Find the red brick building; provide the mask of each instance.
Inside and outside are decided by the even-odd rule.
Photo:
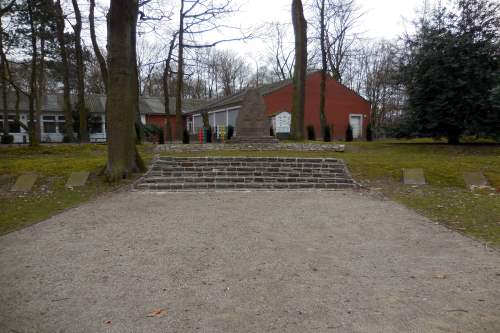
[[[366,130],[370,119],[371,107],[369,102],[353,91],[330,77],[327,77],[326,90],[325,113],[328,125],[333,126],[333,135],[335,139],[344,139],[349,122],[353,126],[354,138],[361,139],[366,138]],[[245,92],[242,92],[208,104],[202,108],[190,113],[187,123],[193,134],[202,126],[201,112],[208,112],[211,126],[234,126]],[[293,83],[289,80],[263,86],[259,88],[266,104],[267,112],[271,118],[276,115],[285,112],[290,113],[292,109],[293,89]],[[316,135],[319,138],[321,132],[319,114],[321,72],[317,71],[308,75],[306,82],[305,115],[304,123],[306,127],[310,125],[314,126]]]

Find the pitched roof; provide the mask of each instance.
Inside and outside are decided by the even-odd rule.
[[[141,114],[164,114],[164,98],[145,96],[140,96],[139,101],[139,109]],[[64,112],[64,104],[63,94],[59,93],[60,94],[52,94],[42,95],[41,102],[41,106],[42,112]],[[105,113],[106,97],[105,95],[90,94],[85,96],[85,104],[90,113]],[[206,102],[202,100],[183,100],[183,113],[189,112]],[[29,110],[29,100],[27,96],[21,94],[19,107],[20,111],[25,112]],[[7,100],[8,104],[8,109],[14,111],[15,109],[16,97],[14,92],[9,92]],[[171,115],[175,114],[175,98],[170,98],[170,113]],[[71,103],[73,107],[76,103],[76,96],[71,94]],[[3,110],[3,98],[0,93],[0,110]]]
[[[248,89],[246,89],[237,93],[205,104],[187,113],[193,113],[203,111],[209,111],[217,109],[230,107],[237,106],[241,104],[246,93]],[[291,84],[292,84],[292,80],[284,80],[274,83],[268,84],[258,87],[260,94],[264,96],[276,91]]]
[[[244,90],[230,96],[224,97],[211,102],[208,101],[206,104],[187,113],[196,113],[204,111],[210,111],[219,109],[232,107],[241,105],[242,102],[247,90]],[[265,85],[258,87],[258,88],[262,96],[268,95],[280,89],[293,84],[292,79],[285,80]],[[339,84],[367,102],[368,102],[365,98],[346,86],[336,81]],[[320,69],[307,73],[307,77],[314,75],[321,72]],[[332,80],[334,80],[331,76],[327,76]]]

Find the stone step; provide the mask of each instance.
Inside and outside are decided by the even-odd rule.
[[[154,162],[150,171],[135,184],[136,189],[165,191],[221,189],[239,190],[262,189],[272,190],[279,189],[330,189],[353,188],[357,186],[349,174],[342,160],[317,158],[265,158],[243,157],[203,157],[199,158],[187,157],[182,158],[170,157],[161,157]]]
[[[178,162],[185,162],[218,161],[225,162],[229,161],[244,162],[289,162],[312,163],[316,163],[323,162],[328,163],[335,162],[342,163],[342,160],[334,158],[316,158],[276,157],[176,157],[164,156],[159,158],[155,161],[159,162],[163,161]]]
[[[158,184],[171,183],[352,183],[352,180],[344,177],[329,178],[311,177],[266,177],[268,176],[260,177],[222,177],[218,176],[216,177],[149,177],[144,179],[143,183],[151,184],[154,183]]]
[[[198,190],[244,190],[261,189],[266,190],[289,189],[348,189],[357,187],[354,183],[182,183],[166,184],[150,183],[152,184],[142,183],[136,186],[136,189],[140,190],[159,191]]]
[[[345,172],[340,171],[336,172],[324,171],[315,171],[311,172],[291,171],[271,172],[257,171],[194,171],[183,171],[175,170],[173,171],[152,171],[147,174],[145,178],[154,177],[208,177],[225,176],[248,177],[256,176],[257,177],[261,176],[274,177],[341,177],[345,175]]]
[[[234,172],[250,172],[254,171],[267,172],[306,172],[310,173],[315,172],[345,172],[345,167],[340,165],[334,167],[322,168],[306,167],[276,166],[235,166],[231,165],[195,166],[174,166],[176,165],[164,166],[154,165],[151,169],[153,171],[172,172],[176,171],[195,172],[197,171],[202,172],[213,172],[217,171]]]

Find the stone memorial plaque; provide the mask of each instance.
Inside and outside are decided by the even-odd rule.
[[[483,173],[479,172],[467,172],[463,174],[463,175],[466,186],[470,189],[479,188],[485,188],[489,187],[489,183]]]
[[[427,183],[426,182],[423,169],[403,169],[403,183],[406,185],[424,185]]]
[[[30,192],[36,181],[38,177],[36,174],[30,173],[32,174],[26,174],[19,176],[19,177],[14,185],[11,189],[11,191],[16,192]]]
[[[66,184],[66,187],[80,187],[85,185],[88,179],[90,173],[86,171],[82,171],[84,172],[72,172]]]

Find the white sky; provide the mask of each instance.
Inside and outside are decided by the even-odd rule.
[[[362,14],[357,29],[365,39],[394,39],[401,35],[406,29],[411,27],[410,21],[416,17],[416,10],[422,7],[424,0],[356,0]],[[235,4],[241,6],[241,11],[233,15],[229,20],[228,24],[245,28],[255,27],[272,22],[291,23],[291,0],[233,0]],[[265,52],[266,48],[265,42],[260,39],[254,39],[246,42],[233,42],[220,44],[217,48],[234,50],[241,55],[247,57],[248,62],[258,61]],[[213,34],[205,37],[205,41],[236,37],[240,34],[226,30],[221,34]],[[102,15],[96,14],[99,27],[99,36],[103,44],[105,37],[105,27]],[[103,7],[109,7],[109,0],[97,0]],[[165,0],[165,3],[177,4],[179,0]],[[303,0],[304,6],[312,0]],[[176,8],[173,13],[178,13]]]
[[[422,6],[423,0],[356,0],[362,14],[357,29],[365,39],[394,39],[401,35],[406,29],[410,21],[416,17],[416,10]],[[235,14],[231,20],[231,24],[244,27],[256,26],[270,22],[277,21],[284,23],[291,23],[291,0],[234,0],[241,4],[241,12]],[[234,42],[222,44],[218,47],[232,49],[243,55],[255,58],[255,60],[264,52],[265,48],[263,41],[258,39],[245,42]],[[304,4],[309,0],[303,0]]]

